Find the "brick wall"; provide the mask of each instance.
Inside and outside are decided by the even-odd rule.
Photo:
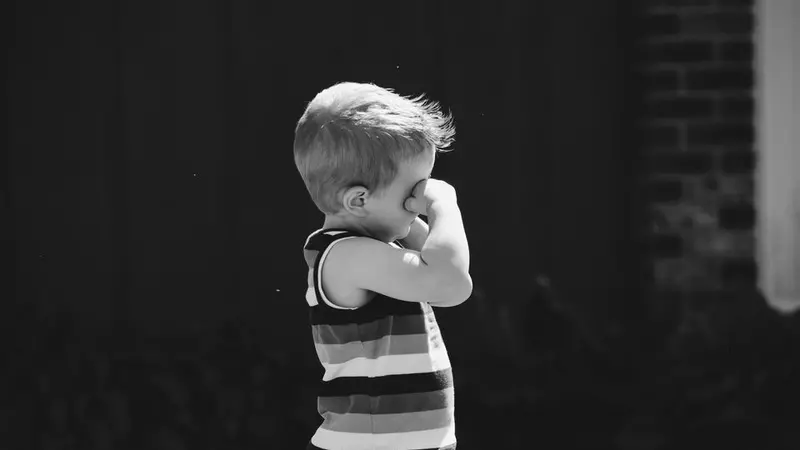
[[[718,291],[755,286],[757,273],[754,255],[754,169],[755,165],[753,99],[753,50],[754,0],[647,0],[640,2],[636,14],[638,24],[636,70],[644,92],[640,105],[639,128],[643,153],[640,181],[647,211],[643,235],[652,288],[681,292]]]

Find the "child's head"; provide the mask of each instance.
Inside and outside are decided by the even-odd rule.
[[[335,215],[342,211],[346,192],[354,188],[362,189],[366,195],[379,196],[394,182],[402,165],[421,158],[430,159],[430,167],[437,151],[446,151],[453,140],[454,128],[451,117],[442,113],[436,103],[425,100],[423,96],[412,98],[400,96],[391,90],[371,84],[339,83],[320,92],[308,105],[295,130],[294,151],[295,163],[316,206],[327,215]]]

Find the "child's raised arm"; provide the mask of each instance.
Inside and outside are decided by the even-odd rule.
[[[407,209],[427,215],[430,223],[430,231],[421,251],[395,248],[373,239],[359,238],[344,240],[331,248],[323,269],[323,278],[336,279],[338,287],[348,286],[375,292],[400,300],[416,302],[425,302],[435,306],[454,306],[464,302],[472,293],[472,282],[469,272],[469,250],[460,211],[457,204],[455,190],[445,182],[431,179],[420,182],[407,202]]]
[[[462,218],[457,202],[455,189],[450,185],[442,181],[434,179],[428,179],[421,182],[416,186],[412,195],[406,202],[408,209],[416,211],[427,216],[430,223],[430,232],[421,252],[422,259],[428,264],[453,269],[468,276],[469,270],[469,249]]]

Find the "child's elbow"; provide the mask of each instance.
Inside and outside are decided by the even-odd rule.
[[[461,284],[461,289],[458,296],[460,300],[459,304],[464,302],[470,298],[472,294],[473,288],[473,283],[470,275],[467,272],[464,276],[464,280]]]
[[[441,300],[435,303],[435,306],[444,307],[451,307],[459,305],[463,303],[470,298],[473,289],[473,285],[471,277],[468,273],[463,273],[456,277],[448,283],[447,287],[441,296]]]

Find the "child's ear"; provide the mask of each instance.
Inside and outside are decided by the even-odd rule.
[[[364,186],[355,186],[347,189],[342,196],[342,207],[349,213],[359,217],[363,217],[367,215],[365,208],[369,196],[369,192]]]

